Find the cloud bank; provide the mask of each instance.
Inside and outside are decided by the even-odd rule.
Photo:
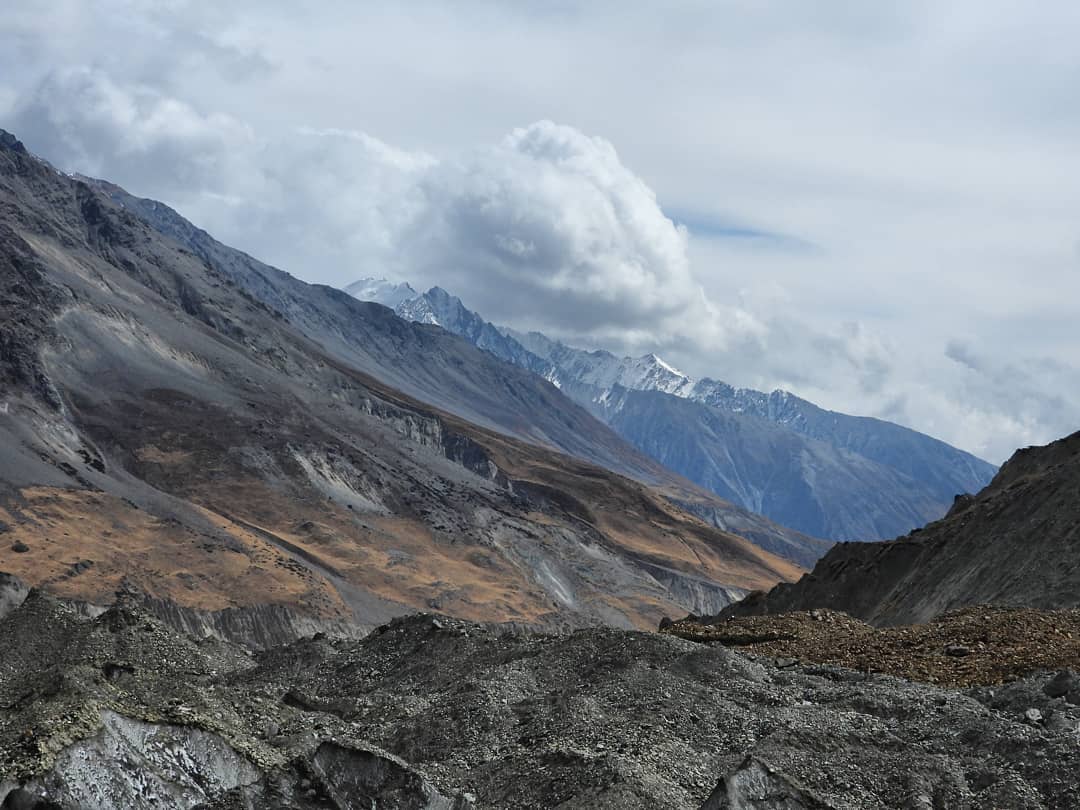
[[[423,0],[406,8],[330,2],[300,10],[286,4],[241,2],[216,7],[194,2],[13,0],[0,37],[0,123],[61,168],[101,176],[172,205],[216,236],[308,280],[339,285],[370,274],[446,286],[487,317],[583,344],[634,353],[656,351],[691,372],[759,388],[784,387],[831,408],[894,419],[1000,462],[1017,446],[1048,440],[1080,427],[1080,342],[1075,303],[1080,296],[1080,119],[1070,101],[1080,72],[1080,9],[1052,0],[1036,11],[1016,0],[921,2],[889,7],[826,2],[810,14],[793,13],[789,4],[675,1],[661,13],[623,4],[569,2],[541,8],[470,0],[452,7]]]

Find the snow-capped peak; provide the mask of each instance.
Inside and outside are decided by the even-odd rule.
[[[680,377],[688,377],[684,373],[669,364],[655,354],[650,353],[647,357],[650,361],[656,364],[671,374]]]
[[[538,333],[521,334],[509,329],[498,329],[467,309],[459,299],[440,287],[433,287],[422,295],[407,283],[396,283],[383,279],[368,278],[353,282],[344,291],[358,298],[379,303],[394,309],[398,316],[410,321],[437,325],[468,338],[491,351],[491,340],[510,341],[519,348],[514,353],[504,347],[506,353],[521,355],[511,361],[524,363],[530,368],[544,361],[544,376],[559,387],[568,379],[608,393],[615,386],[633,390],[658,391],[682,397],[690,396],[695,384],[694,380],[653,353],[637,357],[621,357],[603,350],[588,351],[567,346]]]

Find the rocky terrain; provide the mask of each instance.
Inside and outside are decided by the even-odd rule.
[[[461,300],[437,286],[420,295],[408,285],[367,278],[346,287],[353,296],[390,305],[405,320],[439,325],[499,358],[548,379],[645,454],[720,497],[812,536],[838,540],[889,539],[944,515],[956,494],[981,490],[996,471],[993,465],[930,437],[887,421],[827,411],[782,390],[767,394],[706,378],[695,381],[652,354],[634,358],[572,348],[536,332],[525,334],[496,326],[465,307]],[[808,542],[788,557],[810,566],[824,550]]]
[[[1080,485],[1080,432],[1045,446],[1019,450],[1001,469],[990,484],[975,496],[959,497],[945,518],[888,543],[838,543],[810,572],[795,583],[756,594],[725,611],[724,616],[790,612],[829,607],[877,625],[906,624],[925,621],[950,610],[980,604],[1054,609],[1080,606],[1080,516],[1076,494]]]
[[[435,327],[407,324],[383,307],[363,304],[336,290],[311,287],[212,242],[202,243],[202,254],[165,234],[112,198],[120,192],[58,172],[10,139],[0,149],[0,572],[67,599],[105,606],[124,582],[184,612],[175,619],[265,645],[324,622],[372,627],[417,609],[549,628],[598,624],[645,627],[678,610],[715,611],[750,590],[797,577],[801,569],[739,537],[706,524],[672,503],[673,494],[709,502],[709,496],[645,458],[546,383]],[[428,392],[455,391],[464,402],[477,385],[490,393],[470,405],[488,415],[478,424],[421,401],[390,386],[408,376]],[[596,465],[602,461],[655,478],[659,490]]]
[[[594,628],[550,636],[426,615],[396,619],[359,641],[320,636],[257,653],[212,638],[192,639],[168,629],[124,594],[111,609],[91,619],[37,591],[0,621],[0,800],[10,808],[345,808],[756,808],[760,810],[899,808],[1072,808],[1080,801],[1080,708],[1063,675],[1037,673],[999,688],[946,689],[827,665],[778,661],[661,634]]]

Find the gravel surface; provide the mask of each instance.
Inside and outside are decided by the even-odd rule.
[[[664,632],[690,640],[738,648],[745,653],[800,662],[840,666],[863,672],[884,673],[912,680],[957,687],[1000,684],[1034,672],[1065,667],[1080,669],[1080,610],[1043,611],[1039,610],[977,606],[950,612],[925,624],[877,628],[842,613],[823,609],[774,615],[721,619],[713,623],[684,620],[665,627]]]

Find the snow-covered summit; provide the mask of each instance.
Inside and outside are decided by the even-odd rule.
[[[417,298],[419,294],[410,284],[404,282],[395,283],[385,279],[365,278],[351,283],[344,288],[345,292],[360,300],[375,302],[396,310],[399,305],[406,301]]]
[[[695,381],[653,353],[637,357],[621,357],[604,350],[589,351],[568,346],[537,332],[527,334],[495,326],[465,307],[461,300],[440,287],[433,287],[422,295],[407,283],[395,284],[384,279],[363,279],[346,286],[345,291],[362,300],[374,301],[392,307],[399,316],[410,321],[440,326],[516,363],[530,367],[559,387],[571,385],[593,389],[598,398],[616,386],[634,390],[658,391],[683,397],[691,396],[695,387]]]
[[[572,381],[608,391],[616,385],[635,390],[655,390],[679,396],[687,396],[694,386],[694,380],[652,353],[639,357],[621,357],[604,350],[588,351],[567,346],[538,332],[520,333],[504,328],[504,333],[513,337],[531,352],[552,362],[560,371],[558,383]]]

